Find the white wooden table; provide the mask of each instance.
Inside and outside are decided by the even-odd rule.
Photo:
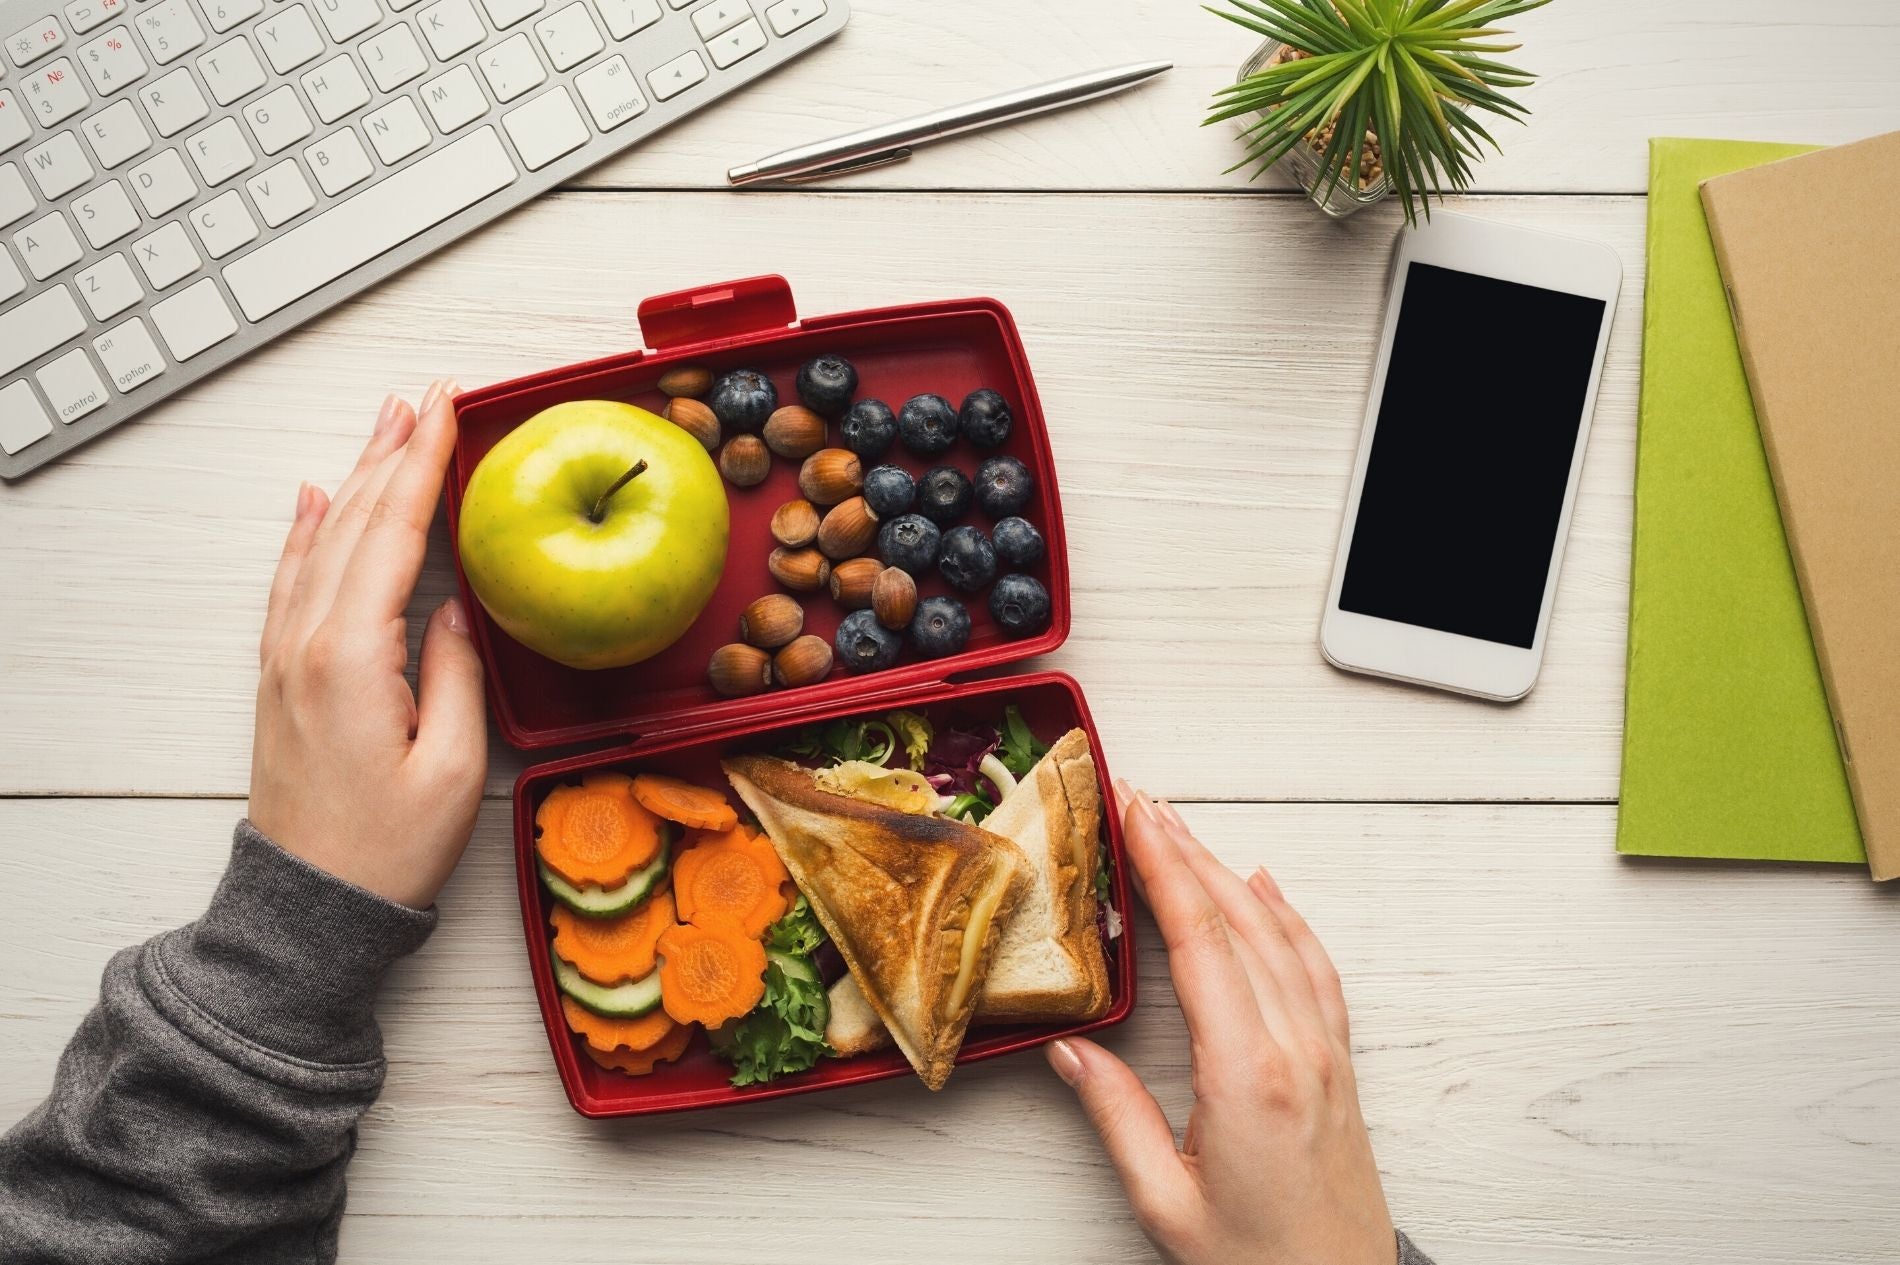
[[[1521,21],[1532,124],[1509,130],[1465,210],[1603,239],[1621,254],[1627,278],[1541,685],[1523,705],[1498,707],[1343,676],[1320,661],[1313,636],[1359,419],[1394,210],[1331,226],[1298,201],[1219,174],[1237,157],[1229,130],[1196,127],[1208,94],[1250,50],[1246,34],[1183,3],[863,0],[843,37],[779,77],[484,232],[0,497],[0,1122],[37,1101],[111,951],[201,910],[246,794],[255,645],[267,583],[300,477],[332,481],[347,468],[384,392],[450,373],[469,386],[626,348],[641,296],[753,272],[784,272],[807,314],[979,292],[1009,303],[1028,341],[1060,457],[1075,573],[1075,635],[1051,660],[1086,685],[1116,770],[1169,797],[1232,865],[1270,864],[1325,938],[1347,977],[1366,1104],[1396,1217],[1445,1263],[1870,1262],[1900,1259],[1900,896],[1847,869],[1624,862],[1614,852],[1643,264],[1645,138],[1665,134],[1838,142],[1900,126],[1900,10],[1886,0],[1566,0]],[[1034,1057],[966,1068],[938,1098],[907,1080],[785,1103],[638,1122],[588,1123],[566,1107],[527,986],[508,852],[506,791],[521,759],[496,743],[490,798],[434,940],[393,978],[383,1009],[392,1072],[352,1166],[347,1261],[1137,1261],[1150,1257],[1070,1096]],[[726,165],[792,143],[1079,68],[1150,57],[1177,63],[1165,80],[1110,102],[924,151],[912,162],[812,192],[735,195],[720,187]],[[1145,946],[1138,1014],[1111,1038],[1180,1117],[1189,1095],[1184,1042],[1161,955]],[[446,542],[437,542],[415,610],[449,590]]]

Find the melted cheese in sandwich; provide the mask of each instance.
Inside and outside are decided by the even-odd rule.
[[[980,949],[987,938],[989,925],[1002,898],[1009,888],[1010,873],[1000,866],[987,889],[972,898],[970,912],[963,932],[959,968],[951,989],[945,1013],[954,1016],[963,1007],[973,983]]]

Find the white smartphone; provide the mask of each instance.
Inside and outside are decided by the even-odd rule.
[[[1508,702],[1528,694],[1540,669],[1557,580],[1621,278],[1619,257],[1597,243],[1437,211],[1425,225],[1404,231],[1396,254],[1380,344],[1320,634],[1322,654],[1341,668]]]

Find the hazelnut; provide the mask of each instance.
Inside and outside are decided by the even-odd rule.
[[[816,683],[828,675],[833,664],[833,650],[829,641],[821,637],[808,634],[797,638],[782,648],[773,658],[772,669],[774,680],[782,686],[795,687]]]
[[[741,697],[761,693],[771,686],[771,656],[767,651],[740,643],[731,643],[715,651],[709,663],[708,678],[714,690],[725,697]]]
[[[876,575],[872,588],[871,607],[879,623],[889,629],[902,630],[908,627],[915,612],[917,601],[917,587],[911,575],[898,567],[885,567]]]
[[[756,599],[743,610],[739,622],[739,635],[742,641],[756,647],[771,649],[783,646],[799,635],[803,628],[804,612],[796,600],[782,593],[771,593]]]
[[[795,550],[781,547],[774,550],[768,560],[768,570],[778,582],[795,591],[817,591],[824,588],[831,573],[831,563],[815,548],[807,548]]]
[[[755,435],[741,434],[726,442],[718,453],[718,465],[726,480],[739,488],[750,488],[762,482],[770,472],[771,456],[762,441]]]
[[[719,447],[721,436],[720,423],[710,407],[696,399],[681,397],[670,400],[663,411],[663,416],[690,434],[710,452]]]
[[[812,454],[806,458],[799,474],[799,487],[805,498],[818,505],[834,505],[855,495],[861,490],[863,480],[860,458],[848,449],[826,448]]]
[[[795,499],[782,504],[774,513],[771,522],[771,534],[779,544],[796,549],[811,545],[817,538],[820,525],[820,516],[816,508],[807,500]]]
[[[668,371],[659,379],[658,388],[669,397],[699,397],[709,393],[713,380],[712,370],[699,366],[681,366]]]
[[[873,598],[873,586],[882,566],[876,559],[859,557],[837,563],[832,568],[829,585],[832,598],[847,610],[861,610],[871,607]]]
[[[773,412],[765,423],[762,432],[765,443],[776,455],[793,460],[801,460],[824,447],[827,435],[826,423],[819,415],[800,405],[786,405]]]
[[[870,547],[878,531],[878,519],[861,496],[854,496],[835,506],[826,514],[819,527],[817,541],[820,551],[834,560],[856,557]]]

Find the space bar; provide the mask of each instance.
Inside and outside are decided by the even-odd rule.
[[[512,183],[518,174],[492,126],[486,126],[344,201],[232,263],[223,273],[231,293],[250,320],[259,321]]]

